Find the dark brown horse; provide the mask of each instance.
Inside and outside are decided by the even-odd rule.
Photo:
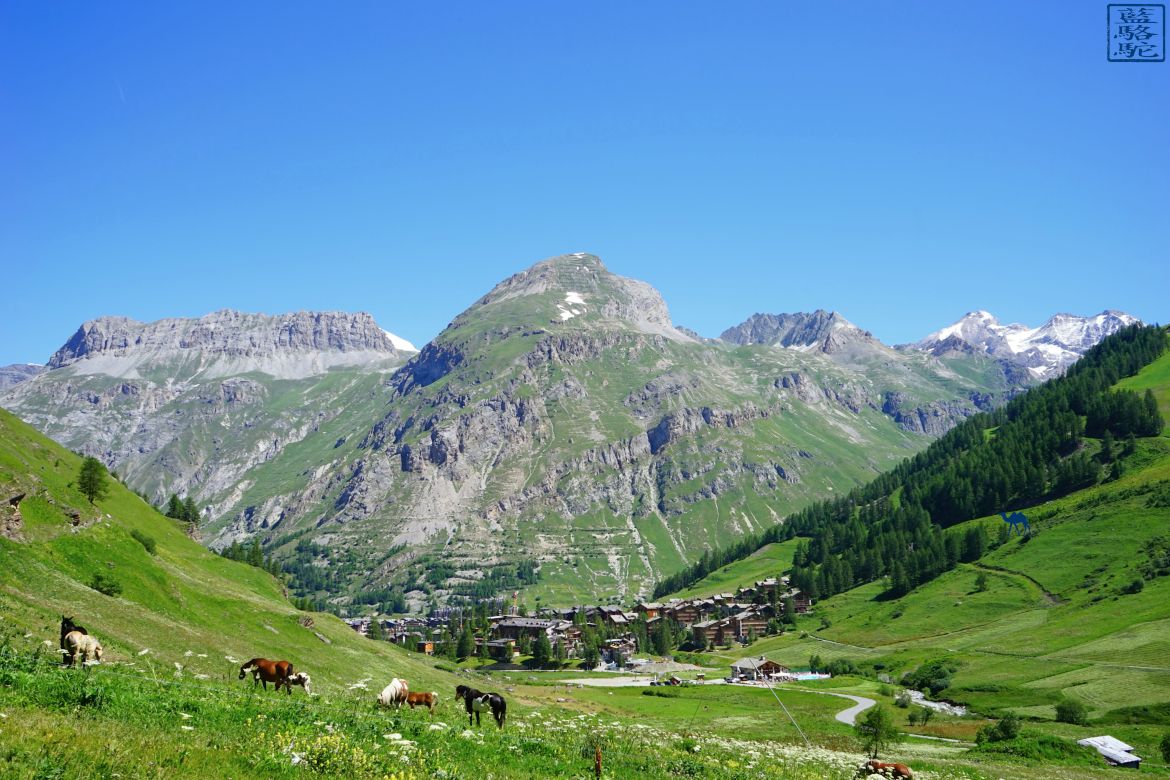
[[[484,693],[464,685],[457,685],[456,690],[456,697],[464,700],[466,710],[469,716],[469,727],[474,716],[475,725],[479,725],[481,712],[489,709],[497,722],[499,729],[503,727],[506,715],[506,702],[501,695],[494,693]]]
[[[276,691],[280,690],[281,686],[285,686],[287,694],[291,695],[291,686],[289,678],[294,674],[293,666],[289,661],[283,660],[275,661],[263,658],[253,658],[240,667],[239,679],[244,679],[249,672],[253,675],[254,687],[259,681],[266,691],[268,682],[274,682]]]

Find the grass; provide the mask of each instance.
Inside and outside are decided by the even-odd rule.
[[[800,539],[794,539],[779,543],[767,545],[743,560],[733,562],[714,571],[688,588],[663,596],[659,600],[664,601],[674,598],[690,598],[726,592],[735,592],[738,588],[752,585],[756,581],[779,576],[791,568],[793,556]]]

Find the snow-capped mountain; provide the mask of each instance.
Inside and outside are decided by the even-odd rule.
[[[957,322],[928,336],[912,347],[938,355],[954,351],[981,351],[1026,367],[1037,378],[1048,378],[1059,373],[1105,337],[1125,327],[1140,322],[1137,318],[1119,311],[1108,310],[1091,317],[1082,317],[1065,313],[1056,314],[1041,326],[1033,328],[1017,323],[1002,325],[995,316],[985,311],[970,312]]]

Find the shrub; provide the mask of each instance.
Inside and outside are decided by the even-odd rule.
[[[909,692],[904,690],[898,694],[895,700],[895,705],[901,708],[908,708],[911,703],[911,698]]]
[[[1140,578],[1136,578],[1129,584],[1123,587],[1121,591],[1124,594],[1136,594],[1141,592],[1144,588],[1144,581]]]
[[[1170,733],[1168,733],[1162,737],[1160,744],[1160,751],[1164,762],[1170,763]]]
[[[1049,735],[1031,733],[1013,739],[981,743],[974,749],[980,752],[1022,757],[1046,763],[1078,764],[1095,767],[1100,764],[1100,758],[1094,749],[1078,745],[1072,741]]]
[[[1019,718],[1015,715],[1010,713],[993,725],[986,725],[979,730],[976,737],[976,744],[981,745],[990,742],[1002,742],[1016,739],[1019,735],[1021,726]]]
[[[120,595],[122,591],[122,587],[118,581],[111,575],[98,571],[92,578],[89,583],[89,587],[105,595],[113,597]]]
[[[156,540],[152,537],[145,534],[136,529],[131,531],[131,536],[142,545],[147,552],[151,555],[157,555],[157,547]]]
[[[1083,703],[1073,700],[1064,700],[1056,705],[1056,719],[1061,722],[1079,725],[1086,725],[1088,718],[1087,709]]]

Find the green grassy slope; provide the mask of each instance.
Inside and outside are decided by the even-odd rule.
[[[766,545],[747,558],[733,562],[717,569],[688,588],[661,597],[658,601],[667,601],[674,598],[690,598],[728,592],[734,593],[738,588],[752,585],[755,581],[778,576],[791,568],[794,553],[801,539],[797,538],[785,542]]]
[[[0,610],[4,626],[49,642],[48,652],[56,652],[60,614],[71,615],[102,641],[109,661],[120,661],[173,674],[180,663],[182,676],[232,677],[239,664],[224,659],[228,656],[240,662],[254,656],[287,658],[312,675],[320,691],[327,693],[369,676],[377,683],[398,676],[414,680],[418,686],[452,687],[451,678],[436,669],[421,656],[361,638],[334,616],[298,612],[286,602],[278,581],[259,569],[223,559],[187,537],[181,529],[112,479],[108,497],[92,505],[72,486],[81,460],[6,412],[0,411],[0,493],[5,499],[24,493],[19,510],[23,517],[22,542],[0,537]],[[122,594],[114,599],[87,586],[98,571],[110,576],[122,586]],[[158,544],[155,556],[130,535],[133,530],[150,537]],[[80,524],[74,527],[67,515],[80,512]],[[0,512],[12,512],[6,502]]]
[[[942,694],[990,715],[1012,711],[1069,737],[1108,732],[1136,746],[1147,759],[1157,756],[1157,743],[1170,723],[1170,577],[1157,574],[1159,544],[1170,539],[1170,509],[1162,498],[1170,486],[1170,441],[1164,436],[1138,441],[1137,451],[1126,459],[1123,477],[1026,510],[1036,533],[1030,540],[1014,537],[973,564],[962,565],[897,600],[881,600],[884,583],[871,583],[817,604],[816,615],[801,620],[796,631],[717,655],[724,660],[760,653],[795,666],[805,666],[813,653],[825,659],[847,658],[898,678],[924,661],[942,658],[954,664],[953,685]],[[1161,400],[1170,392],[1170,352],[1122,384],[1132,389],[1152,388]],[[1091,726],[1055,724],[1055,705],[1064,698],[1080,701],[1088,708]],[[980,571],[988,576],[988,589],[979,593],[975,583]],[[998,531],[998,517],[973,520]]]

